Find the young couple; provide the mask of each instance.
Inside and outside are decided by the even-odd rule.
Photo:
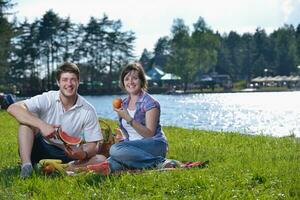
[[[126,137],[125,141],[114,144],[110,150],[110,157],[107,158],[101,155],[97,155],[97,144],[103,139],[95,109],[81,96],[77,92],[79,85],[79,79],[80,75],[79,68],[74,63],[65,63],[58,67],[56,78],[59,89],[58,91],[50,91],[10,105],[7,110],[20,124],[18,132],[19,155],[22,163],[20,176],[24,178],[29,177],[32,173],[33,169],[32,165],[42,159],[60,159],[65,163],[75,160],[82,161],[86,163],[102,163],[97,172],[104,174],[108,174],[117,171],[127,169],[135,169],[152,168],[165,161],[167,149],[167,141],[160,124],[160,104],[147,93],[147,82],[143,68],[139,63],[128,64],[122,71],[120,81],[120,86],[127,92],[128,96],[123,100],[121,109],[113,109],[119,116],[120,127]],[[71,148],[66,149],[62,142],[55,137],[58,128],[62,129],[71,136],[82,137],[86,143],[83,147]]]

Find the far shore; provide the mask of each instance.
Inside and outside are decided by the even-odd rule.
[[[217,88],[213,90],[211,89],[190,89],[185,91],[180,89],[178,90],[168,90],[164,88],[149,88],[148,91],[151,94],[156,94],[175,95],[196,94],[203,94],[224,93],[244,93],[265,92],[289,92],[300,91],[300,88],[291,88],[293,89],[287,88],[270,88],[264,87],[266,88],[261,88],[255,89],[257,88],[251,88],[235,89],[225,90],[222,88]],[[114,95],[122,95],[126,94],[125,92],[121,91],[107,91],[99,92],[95,91],[91,92],[84,91],[79,89],[79,94],[83,96],[93,96]],[[27,94],[29,95],[15,93],[16,96],[21,98],[33,96],[38,94]]]

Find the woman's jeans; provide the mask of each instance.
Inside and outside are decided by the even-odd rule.
[[[157,141],[150,138],[145,138],[147,139],[129,141],[125,141],[117,143],[111,146],[110,151],[110,157],[106,160],[108,160],[110,164],[110,168],[112,172],[119,170],[130,169],[138,169],[151,168],[156,167],[159,163],[164,162],[167,150],[167,144],[161,141]]]

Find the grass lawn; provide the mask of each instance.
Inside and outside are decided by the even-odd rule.
[[[152,199],[273,199],[300,199],[300,139],[293,137],[278,138],[263,136],[251,136],[234,133],[224,133],[168,127],[163,127],[169,141],[169,148],[168,157],[184,161],[210,160],[209,167],[204,169],[188,169],[162,172],[150,171],[139,174],[127,174],[106,176],[91,174],[71,177],[67,176],[47,177],[39,175],[35,175],[25,180],[19,179],[19,160],[17,150],[17,122],[5,112],[0,111],[0,199],[69,199]],[[112,126],[116,126],[115,122],[109,121]]]

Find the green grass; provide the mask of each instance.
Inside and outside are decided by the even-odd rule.
[[[168,157],[184,161],[209,160],[210,164],[208,168],[202,169],[193,169],[162,172],[149,171],[139,174],[127,174],[104,177],[100,175],[89,174],[72,177],[67,176],[53,177],[47,177],[35,175],[29,179],[23,180],[19,178],[19,162],[17,150],[17,122],[5,112],[0,112],[0,191],[0,199],[110,199],[214,199],[300,199],[300,145],[299,138],[291,137],[278,138],[263,136],[252,136],[233,133],[224,133],[185,129],[174,127],[163,127],[169,141],[169,148]],[[116,126],[115,121],[108,121],[112,126]]]

